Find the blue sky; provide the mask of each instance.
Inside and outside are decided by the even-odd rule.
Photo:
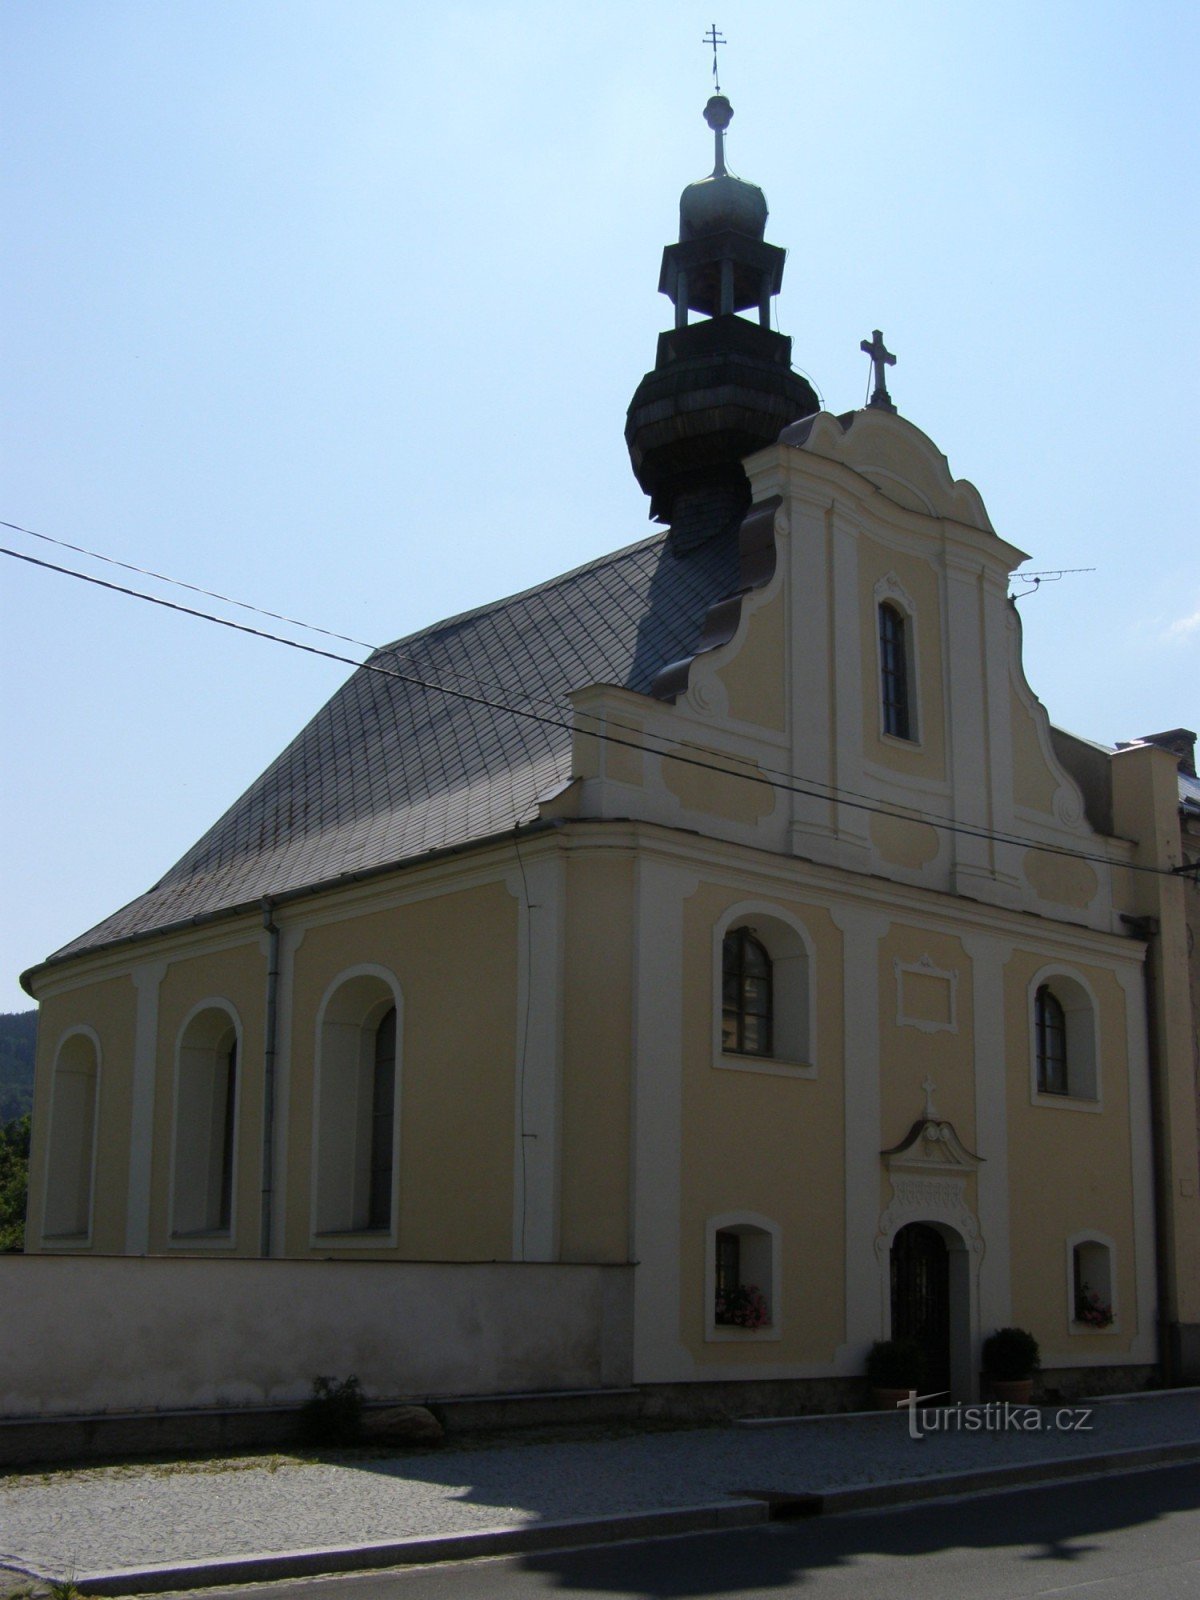
[[[5,79],[4,424],[2,518],[377,644],[537,581],[652,532],[623,444],[624,411],[671,311],[656,291],[660,250],[674,235],[679,189],[710,169],[710,137],[699,115],[711,88],[707,8],[681,3],[411,5],[398,0],[9,0],[0,13]],[[770,239],[789,250],[778,320],[830,409],[862,404],[869,374],[858,341],[879,326],[900,360],[890,376],[896,403],[982,492],[996,528],[1044,569],[1091,567],[1022,601],[1028,678],[1058,724],[1105,742],[1200,720],[1200,558],[1196,555],[1197,79],[1200,12],[1194,4],[863,0],[839,6],[738,0],[723,11],[722,85],[735,106],[729,165],[767,191]],[[150,885],[239,794],[343,679],[345,669],[3,559],[5,850],[0,1010],[26,1007],[16,974]],[[36,542],[11,533],[2,542],[44,556]]]

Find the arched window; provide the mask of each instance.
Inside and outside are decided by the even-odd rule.
[[[882,716],[883,732],[906,741],[913,738],[910,685],[909,645],[906,619],[902,611],[888,600],[879,605],[878,613]]]
[[[390,1234],[395,1227],[398,1132],[398,997],[390,980],[373,969],[344,979],[325,1000],[319,1024],[315,1119],[314,1233],[318,1235],[376,1233]]]
[[[812,988],[811,942],[799,923],[780,908],[743,906],[733,908],[714,928],[714,1012],[714,1065],[738,1070],[759,1071],[782,1075],[815,1076]]]
[[[191,1016],[180,1037],[177,1061],[173,1163],[171,1234],[174,1239],[231,1238],[233,1220],[238,1074],[238,1027],[232,1012],[221,1005],[206,1005]]]
[[[779,1337],[778,1297],[779,1293],[780,1231],[776,1224],[753,1213],[731,1213],[709,1219],[707,1226],[708,1258],[705,1287],[708,1296],[707,1333],[709,1339],[737,1339],[755,1333],[768,1338]]]
[[[46,1193],[43,1227],[43,1239],[86,1243],[90,1236],[99,1072],[99,1046],[90,1030],[77,1030],[67,1035],[59,1046],[52,1077]]]
[[[1115,1299],[1111,1244],[1096,1237],[1082,1237],[1070,1242],[1071,1281],[1070,1286],[1072,1332],[1103,1331],[1112,1329],[1115,1319]]]
[[[1037,988],[1035,999],[1035,1016],[1037,1075],[1038,1088],[1041,1093],[1068,1094],[1067,1066],[1066,1021],[1062,1005],[1047,984]]]
[[[771,1056],[773,1040],[773,971],[771,959],[761,941],[745,926],[727,932],[723,944],[723,1000],[722,1043],[724,1051],[745,1055]]]
[[[1090,1101],[1098,1100],[1097,1046],[1095,1010],[1091,996],[1081,982],[1064,973],[1054,973],[1037,983],[1034,991],[1032,1024],[1035,1094],[1039,1097],[1056,1097]]]

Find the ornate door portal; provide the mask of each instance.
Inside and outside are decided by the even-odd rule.
[[[909,1223],[896,1233],[891,1250],[891,1316],[893,1337],[916,1340],[925,1350],[928,1363],[927,1393],[939,1393],[950,1389],[950,1343],[949,1258],[946,1243],[936,1228],[924,1223]]]

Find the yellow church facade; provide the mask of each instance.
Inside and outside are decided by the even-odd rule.
[[[1060,759],[1046,714],[1025,683],[1007,577],[1022,555],[993,534],[978,496],[909,422],[873,410],[807,419],[747,462],[754,502],[740,529],[740,587],[710,610],[694,655],[666,665],[665,696],[595,682],[572,693],[570,769],[522,828],[346,882],[303,889],[48,963],[29,977],[42,1009],[28,1248],[100,1255],[634,1263],[630,1366],[635,1382],[852,1377],[898,1313],[897,1242],[912,1223],[941,1241],[951,1387],[971,1393],[985,1334],[1013,1322],[1036,1333],[1046,1369],[1149,1368],[1160,1361],[1152,1067],[1180,1116],[1171,1271],[1178,1323],[1199,1323],[1190,1029],[1180,1004],[1148,1018],[1144,915],[1183,925],[1183,884],[1164,875],[1177,804],[1173,759],[1151,746],[1106,755],[1088,790]],[[726,1321],[720,1305],[741,1287],[757,1290],[766,1315]],[[899,683],[886,651],[897,617],[904,650]],[[1109,807],[1106,833],[1088,816]]]
[[[1200,1372],[1200,1268],[1195,1021],[1189,979],[1178,756],[1148,741],[1114,751],[1056,730],[1026,681],[1009,577],[1025,556],[993,530],[980,495],[890,400],[882,335],[864,344],[878,379],[869,405],[838,417],[822,409],[770,320],[784,253],[764,240],[766,198],[725,169],[723,139],[733,108],[716,94],[704,112],[716,142],[713,175],[687,187],[659,282],[676,315],[632,401],[625,432],[635,472],[666,532],[376,652],[208,834],[147,893],[25,975],[41,1009],[27,1236],[28,1257],[156,1264],[164,1302],[207,1273],[228,1308],[258,1280],[215,1263],[320,1264],[349,1284],[353,1263],[391,1264],[401,1285],[424,1263],[454,1265],[467,1370],[498,1264],[602,1271],[607,1381],[653,1386],[785,1381],[849,1404],[873,1341],[904,1336],[923,1345],[934,1389],[977,1395],[983,1340],[1009,1324],[1035,1333],[1049,1388],[1118,1387]],[[553,1275],[515,1274],[513,1317],[536,1345]],[[547,1325],[541,1386],[581,1381]],[[420,1381],[389,1366],[383,1330],[374,1386],[399,1393]],[[320,1369],[301,1349],[273,1393]]]

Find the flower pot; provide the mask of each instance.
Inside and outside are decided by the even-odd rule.
[[[997,1401],[1015,1404],[1029,1404],[1032,1398],[1033,1384],[1032,1376],[1024,1379],[1004,1380],[990,1379],[990,1385],[993,1396]]]

